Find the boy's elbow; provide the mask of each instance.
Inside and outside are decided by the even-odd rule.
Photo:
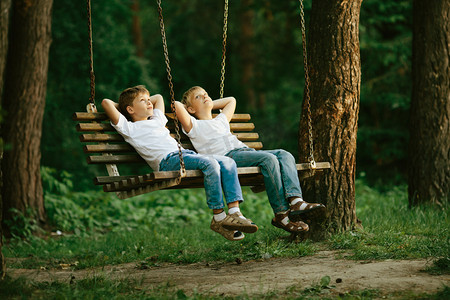
[[[103,99],[101,103],[102,107],[105,108],[109,106],[110,104],[111,106],[111,100],[107,99]]]
[[[156,102],[157,101],[163,101],[163,98],[161,94],[157,94],[153,95],[153,96]]]

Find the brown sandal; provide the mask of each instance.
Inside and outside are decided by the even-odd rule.
[[[289,211],[284,212],[286,213],[277,213],[271,222],[273,226],[283,229],[289,232],[305,232],[309,230],[309,226],[305,223],[301,221],[294,222],[290,220],[289,219]]]
[[[290,207],[290,212],[289,216],[292,220],[297,221],[309,221],[307,222],[313,221],[320,222],[326,219],[327,213],[327,209],[323,204],[317,203],[310,203],[303,201],[299,201]]]

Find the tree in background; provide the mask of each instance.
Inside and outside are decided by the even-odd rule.
[[[11,4],[11,0],[0,1],[0,89],[0,105],[3,104],[2,98],[3,90],[4,74],[6,63],[8,43],[8,30],[10,11]],[[2,251],[3,241],[2,219],[3,205],[3,198],[0,192],[0,280],[4,279],[6,272],[6,266],[4,258]],[[0,136],[0,163],[3,156],[3,141]],[[0,168],[0,191],[4,183],[3,182],[2,172]],[[1,128],[2,118],[1,113],[2,111],[0,106],[0,128]]]
[[[356,144],[358,114],[359,110],[361,73],[359,39],[359,20],[361,1],[342,1],[322,0],[313,2],[311,14],[308,51],[311,82],[311,117],[314,130],[313,135],[316,161],[329,161],[332,165],[331,170],[314,181],[306,181],[302,186],[305,199],[309,202],[322,202],[327,206],[330,213],[329,219],[332,231],[341,230],[350,230],[356,225],[355,198]],[[302,117],[300,124],[299,145],[300,157],[302,161],[309,156],[309,140],[307,118]],[[306,116],[306,107],[303,107],[302,116]]]
[[[6,114],[4,123],[2,127],[2,136],[6,147],[1,165],[4,180],[1,193],[3,201],[3,219],[7,220],[13,218],[10,209],[14,208],[26,215],[30,209],[34,218],[42,224],[46,222],[46,217],[43,200],[43,192],[40,173],[42,123],[45,103],[49,50],[51,42],[51,12],[53,0],[40,0],[34,1],[16,0],[11,8],[12,13],[9,31],[9,42],[2,101],[3,108]]]
[[[413,74],[413,87],[410,114],[410,131],[408,185],[409,202],[411,206],[423,203],[431,203],[440,204],[444,201],[448,201],[450,190],[450,162],[449,158],[450,148],[450,23],[450,2],[446,0],[439,0],[427,2],[416,0],[413,4],[413,58],[412,62]]]

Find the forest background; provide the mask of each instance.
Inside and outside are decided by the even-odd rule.
[[[225,96],[235,96],[238,103],[237,111],[250,113],[266,149],[283,148],[297,156],[298,129],[304,88],[304,76],[299,9],[297,1],[245,1],[230,1],[229,8]],[[361,7],[360,36],[362,76],[357,148],[357,178],[381,190],[397,185],[406,184],[406,165],[408,133],[408,118],[411,89],[412,1],[382,1],[366,0]],[[71,115],[76,111],[84,111],[89,99],[89,59],[86,6],[78,1],[54,1],[52,20],[52,42],[50,51],[47,96],[44,118],[41,165],[73,174],[75,191],[93,190],[92,178],[96,175],[104,175],[106,170],[87,165]],[[103,98],[116,99],[124,88],[139,84],[145,84],[152,94],[161,93],[169,109],[169,95],[156,2],[141,1],[139,6],[132,5],[133,1],[113,0],[92,1],[94,67],[96,78],[96,102],[98,106]],[[191,0],[179,0],[163,2],[166,31],[176,99],[180,99],[183,92],[193,85],[202,85],[213,98],[218,98],[222,49],[223,1]],[[308,25],[311,2],[305,1],[305,18]],[[302,163],[307,158],[298,158]]]

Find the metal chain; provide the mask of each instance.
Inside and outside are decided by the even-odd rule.
[[[309,67],[307,58],[306,37],[306,33],[304,15],[304,11],[303,0],[299,0],[300,6],[301,28],[302,37],[303,57],[304,62],[305,84],[305,101],[307,112],[307,117],[309,136],[309,149],[310,151],[308,160],[309,160],[311,169],[316,169],[316,163],[314,157],[313,134],[312,122],[311,118],[310,97],[310,88]]]
[[[95,107],[95,79],[93,63],[93,48],[92,44],[93,44],[92,32],[91,11],[91,1],[87,0],[88,31],[89,35],[89,48],[90,68],[90,99],[91,104]]]
[[[222,56],[221,71],[220,92],[220,98],[223,98],[224,90],[225,71],[226,55],[227,36],[228,18],[228,0],[225,0],[224,10],[224,14],[223,35],[223,43]]]
[[[169,85],[169,89],[171,101],[171,108],[174,115],[174,122],[175,126],[176,138],[178,146],[178,152],[180,160],[180,177],[177,179],[181,180],[181,178],[186,176],[186,170],[181,148],[181,139],[180,134],[179,123],[178,118],[176,114],[175,103],[175,97],[173,87],[171,71],[167,44],[165,30],[164,21],[162,11],[161,0],[157,0],[159,15],[160,27],[163,45],[164,54],[168,81]]]

